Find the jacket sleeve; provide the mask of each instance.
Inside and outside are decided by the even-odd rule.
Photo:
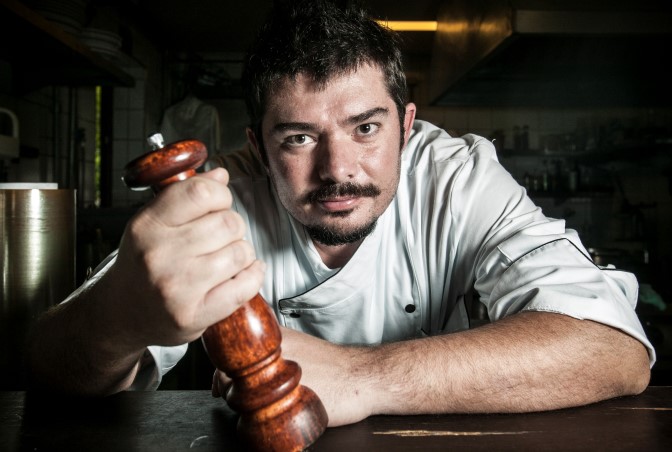
[[[461,206],[461,221],[474,226],[466,229],[461,241],[473,244],[475,285],[492,321],[522,311],[543,311],[564,314],[575,318],[595,321],[621,330],[642,342],[648,349],[651,367],[656,361],[655,351],[647,338],[635,311],[638,295],[638,285],[635,274],[595,265],[575,231],[566,228],[564,220],[549,218],[530,200],[525,191],[498,162],[492,144],[484,139],[474,138],[470,160],[464,167],[453,189],[451,205]]]

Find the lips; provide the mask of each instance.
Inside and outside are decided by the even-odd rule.
[[[319,203],[324,210],[331,212],[335,212],[340,211],[349,210],[353,209],[361,198],[362,197],[339,197],[337,198],[320,200]]]

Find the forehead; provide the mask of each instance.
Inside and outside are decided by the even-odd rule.
[[[382,70],[376,66],[364,65],[354,70],[333,76],[323,81],[315,81],[309,74],[301,73],[294,78],[286,77],[277,82],[269,93],[265,117],[279,114],[284,117],[286,113],[292,112],[296,113],[317,108],[345,108],[349,106],[355,110],[362,108],[371,108],[371,104],[394,103],[389,93]]]

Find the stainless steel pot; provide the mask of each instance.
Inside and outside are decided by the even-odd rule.
[[[26,338],[37,317],[51,306],[61,301],[75,288],[75,241],[76,217],[75,190],[65,189],[45,188],[45,184],[0,184],[0,242],[2,246],[2,257],[0,261],[0,291],[2,298],[0,317],[0,366],[3,370],[0,374],[1,389],[21,389],[23,384],[22,365]]]

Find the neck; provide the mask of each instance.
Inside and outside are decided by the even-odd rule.
[[[350,259],[354,254],[364,239],[361,239],[356,242],[342,245],[325,245],[313,240],[314,245],[319,255],[326,266],[332,269],[343,267]]]

